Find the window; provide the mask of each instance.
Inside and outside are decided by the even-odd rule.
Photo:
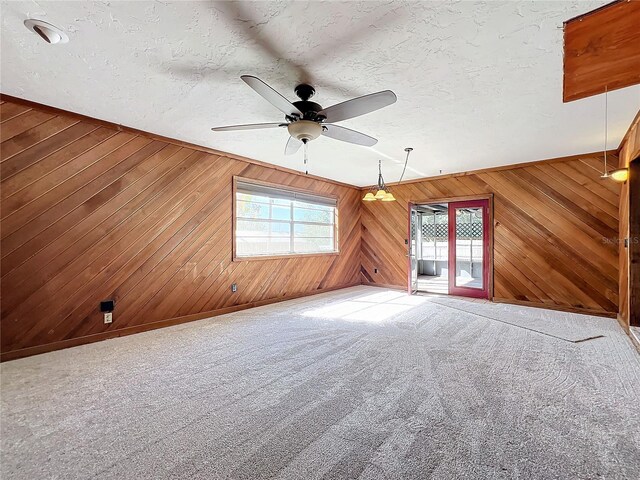
[[[329,253],[336,253],[338,249],[336,230],[337,202],[335,198],[329,198],[244,180],[236,179],[235,218],[235,258],[250,257]]]

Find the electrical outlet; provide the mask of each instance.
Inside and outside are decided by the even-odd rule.
[[[378,273],[378,269],[376,268],[374,268],[374,273]]]
[[[111,324],[113,320],[113,313],[111,312],[104,312],[104,324]]]
[[[234,283],[231,285],[231,289],[232,293],[238,292],[237,291],[237,285],[238,284]]]

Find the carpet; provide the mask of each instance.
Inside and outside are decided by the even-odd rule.
[[[470,479],[501,478],[544,479],[640,478],[640,357],[615,320],[575,316],[575,329],[597,330],[602,338],[576,343],[435,304],[426,298],[378,288],[361,286],[280,303],[186,324],[8,362],[1,364],[1,475],[3,479],[366,479]]]

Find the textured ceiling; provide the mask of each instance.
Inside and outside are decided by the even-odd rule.
[[[209,2],[121,1],[100,3],[24,1],[2,2],[1,92],[128,126],[276,164],[302,170],[302,150],[293,157],[284,157],[286,130],[213,133],[209,127],[229,124],[280,121],[283,115],[240,81],[240,74],[256,75],[294,101],[293,87],[304,79],[316,87],[315,101],[326,106],[360,95],[390,88],[398,95],[397,104],[342,124],[380,139],[373,149],[353,146],[323,137],[309,145],[311,173],[358,185],[372,184],[377,178],[377,159],[382,159],[386,181],[397,181],[401,173],[405,146],[415,147],[405,178],[415,178],[595,151],[603,148],[604,96],[562,104],[562,22],[608,2],[587,0],[544,2],[263,2],[235,4]],[[609,93],[609,148],[616,148],[640,105],[640,86]],[[49,46],[22,25],[26,18],[40,18],[59,26],[69,34],[69,44]]]

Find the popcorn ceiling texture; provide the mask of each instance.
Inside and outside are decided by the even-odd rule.
[[[317,87],[315,101],[326,106],[357,96],[389,88],[397,93],[399,102],[383,110],[341,124],[379,138],[373,150],[323,138],[310,144],[310,172],[361,186],[375,182],[377,159],[382,159],[386,180],[395,181],[401,174],[405,146],[415,147],[406,179],[596,151],[603,148],[603,97],[598,96],[567,104],[562,104],[562,22],[609,2],[608,0],[552,2],[244,2],[237,6],[215,2],[56,2],[30,1],[2,2],[1,92],[136,128],[292,168],[303,170],[302,153],[286,158],[283,153],[287,135],[285,130],[213,133],[209,127],[228,124],[279,121],[282,114],[259,97],[238,78],[242,74],[255,74],[294,101],[293,87],[304,79]],[[640,87],[634,86],[609,94],[609,148],[616,148],[640,105]],[[22,25],[25,18],[39,18],[63,28],[70,36],[70,44],[49,46]]]

